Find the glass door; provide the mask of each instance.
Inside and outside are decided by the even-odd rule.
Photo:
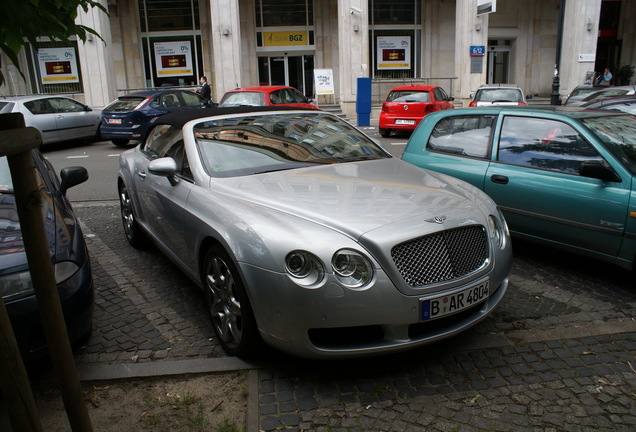
[[[506,46],[490,46],[488,51],[487,68],[487,84],[500,84],[509,83],[509,76],[510,48]]]
[[[277,56],[261,56],[258,58],[259,70],[259,81],[261,85],[284,85],[296,88],[309,98],[314,98],[313,72],[314,66],[314,55],[279,55]]]

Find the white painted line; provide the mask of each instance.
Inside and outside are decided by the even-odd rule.
[[[120,156],[119,152],[118,154],[109,154],[106,156],[111,157],[118,157]]]
[[[390,145],[397,146],[405,146],[406,144],[406,142],[393,142],[391,143],[390,144]]]
[[[65,158],[70,159],[74,159],[87,158],[90,156],[88,155],[83,155],[79,156],[68,156]]]

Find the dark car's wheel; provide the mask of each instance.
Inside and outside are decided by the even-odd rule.
[[[130,140],[126,139],[114,139],[112,140],[111,140],[113,144],[119,147],[127,147]]]
[[[213,246],[208,251],[205,257],[202,277],[206,301],[216,335],[226,352],[231,355],[246,357],[254,354],[262,342],[248,298],[237,270],[229,256],[220,246]]]
[[[128,241],[134,248],[144,248],[147,244],[147,238],[144,232],[142,231],[137,222],[131,200],[126,187],[123,183],[119,187],[120,211],[125,234]]]
[[[389,129],[379,128],[379,132],[382,137],[386,138],[390,136],[391,132],[391,130]]]

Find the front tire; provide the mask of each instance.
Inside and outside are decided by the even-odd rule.
[[[126,139],[114,139],[112,140],[111,140],[114,145],[118,147],[127,147],[130,140]]]
[[[146,247],[148,242],[147,237],[140,227],[136,219],[132,203],[126,186],[122,183],[119,187],[120,210],[124,231],[128,242],[132,246],[138,249],[142,249]]]
[[[256,353],[262,342],[250,303],[236,267],[224,249],[219,246],[212,246],[205,255],[202,279],[206,301],[216,335],[225,351],[230,355],[242,357],[249,357]]]

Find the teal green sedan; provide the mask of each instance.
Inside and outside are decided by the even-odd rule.
[[[626,269],[634,269],[636,258],[636,117],[625,113],[564,107],[490,107],[457,109],[432,113],[425,117],[408,141],[402,159],[417,166],[448,174],[471,183],[489,194],[504,213],[512,234],[617,264]]]

